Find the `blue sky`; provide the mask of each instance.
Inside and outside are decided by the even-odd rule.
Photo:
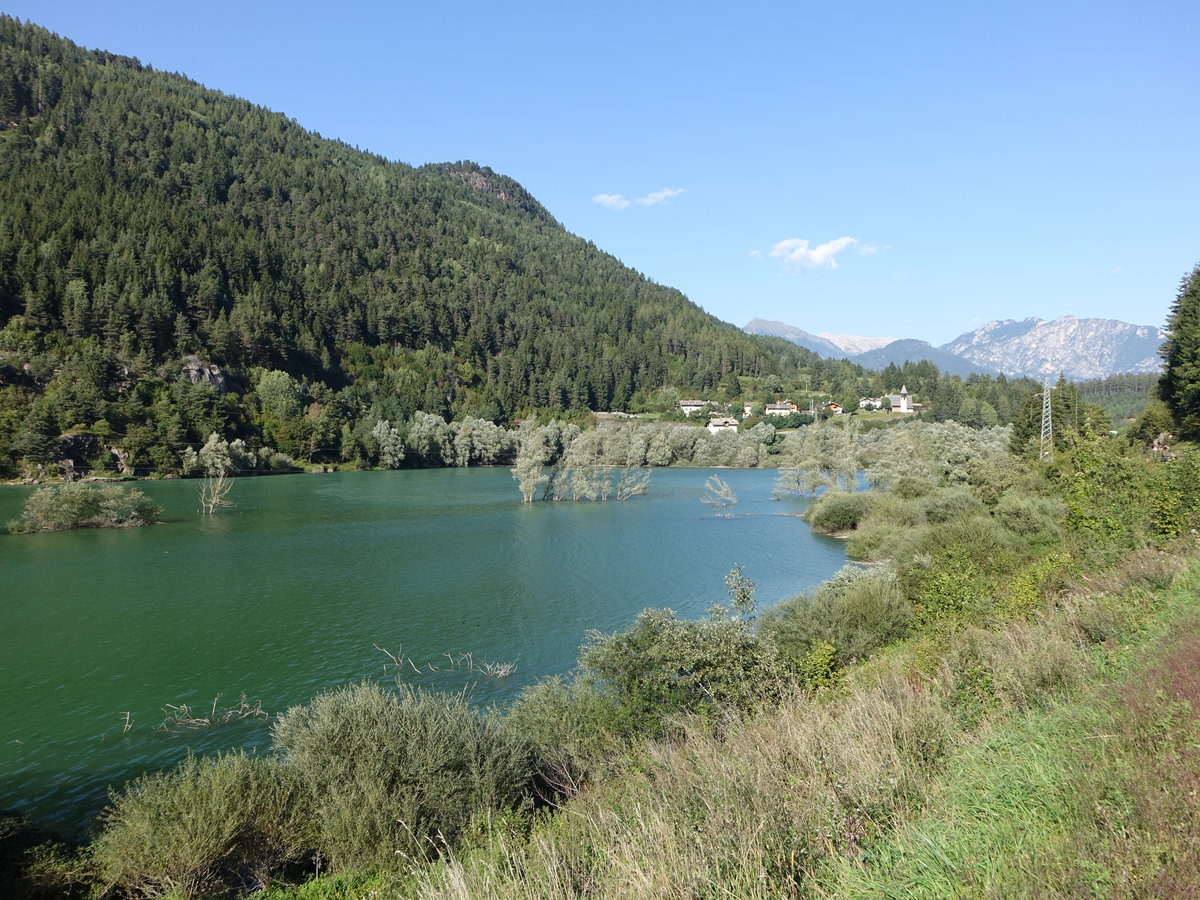
[[[1200,118],[1195,115],[1200,77],[1200,4],[1178,0],[1059,2],[741,2],[480,3],[137,2],[9,1],[3,12],[36,22],[82,45],[119,52],[292,116],[306,128],[409,164],[471,159],[521,181],[566,227],[656,281],[679,288],[704,309],[739,326],[754,317],[782,320],[809,331],[920,338],[941,344],[987,320],[1070,314],[1162,326],[1182,277],[1200,260]]]

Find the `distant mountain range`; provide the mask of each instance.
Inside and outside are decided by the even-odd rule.
[[[820,334],[812,334],[794,326],[781,322],[754,318],[742,328],[746,333],[751,334],[780,337],[827,358],[848,358],[854,355],[878,349],[897,340],[890,337],[874,338],[824,333]]]
[[[869,369],[882,369],[888,365],[928,360],[949,374],[1003,374],[1043,379],[1063,373],[1071,380],[1084,380],[1125,373],[1156,373],[1163,364],[1158,352],[1166,336],[1161,329],[1108,319],[1083,318],[1067,315],[1048,321],[1034,317],[1023,320],[992,321],[939,347],[914,339],[867,338],[827,334],[813,335],[787,323],[754,319],[743,328],[747,333],[779,336],[828,358],[847,358]]]

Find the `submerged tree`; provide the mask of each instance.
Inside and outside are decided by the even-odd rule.
[[[646,493],[651,471],[645,467],[645,436],[635,428],[581,431],[575,426],[563,426],[555,420],[544,426],[523,423],[516,436],[517,451],[516,462],[511,471],[518,484],[525,502],[532,502],[540,489],[543,499],[604,502],[614,496],[618,502]]]
[[[543,429],[530,424],[523,424],[518,433],[518,449],[515,464],[511,470],[513,476],[517,481],[525,503],[532,502],[537,491],[550,480],[550,476],[545,474],[544,467],[551,451],[546,442],[546,435]]]
[[[184,449],[182,456],[184,473],[201,474],[207,477],[227,476],[254,470],[257,464],[255,456],[248,451],[244,441],[238,439],[232,442],[226,441],[215,432],[210,434],[205,444],[197,451],[189,447]]]
[[[232,489],[233,483],[229,475],[223,473],[216,475],[209,475],[202,479],[199,490],[199,498],[202,515],[213,515],[217,509],[233,507],[235,503],[227,498]]]
[[[707,494],[700,499],[707,504],[723,508],[737,503],[737,497],[731,486],[717,475],[713,474],[705,483]]]
[[[784,446],[785,466],[781,468],[775,491],[777,495],[792,493],[804,493],[815,494],[821,488],[852,490],[859,467],[858,457],[861,441],[857,423],[835,425],[814,425],[804,426],[786,439]]]
[[[633,496],[643,494],[647,491],[651,473],[650,468],[627,468],[622,470],[616,489],[616,497],[618,501],[623,501]]]

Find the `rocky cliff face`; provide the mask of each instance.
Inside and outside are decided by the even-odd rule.
[[[1100,378],[1119,373],[1155,373],[1162,365],[1158,352],[1166,333],[1155,327],[1134,325],[1114,320],[1063,316],[1051,321],[1030,318],[1023,321],[1007,320],[990,322],[938,348],[962,357],[976,364],[1011,375],[1039,378],[1055,377],[1061,372],[1073,380]]]

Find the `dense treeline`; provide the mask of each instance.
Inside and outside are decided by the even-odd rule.
[[[1137,416],[1156,393],[1159,376],[1154,374],[1120,374],[1076,383],[1075,387],[1081,400],[1101,406],[1116,421],[1131,419]]]
[[[74,430],[134,454],[151,447],[162,460],[205,441],[209,429],[266,443],[267,424],[255,398],[255,369],[285,373],[299,384],[308,421],[288,423],[328,454],[342,425],[358,423],[357,407],[380,406],[379,418],[402,419],[419,409],[448,418],[469,413],[499,421],[527,408],[624,408],[667,386],[689,393],[705,392],[730,375],[789,374],[814,357],[786,341],[754,338],[701,312],[676,290],[656,285],[565,230],[515,182],[469,162],[413,168],[308,133],[286,117],[102,51],[84,51],[36,26],[0,19],[0,209],[0,437],[8,462],[47,457],[46,439]],[[181,361],[191,355],[224,371],[216,383],[196,385],[181,377]]]
[[[1018,420],[1035,383],[999,378],[942,376],[931,362],[907,363],[873,374],[843,360],[824,360],[782,339],[752,337],[703,313],[678,292],[653,283],[564,229],[518,183],[469,162],[412,168],[306,132],[286,117],[107,52],[83,50],[35,26],[0,17],[0,283],[0,474],[11,476],[57,462],[146,474],[187,471],[185,452],[197,452],[214,432],[225,441],[242,440],[259,459],[255,470],[286,470],[288,462],[378,465],[378,422],[403,432],[420,412],[449,420],[512,422],[534,411],[633,409],[663,413],[688,396],[759,403],[812,390],[854,409],[860,396],[879,396],[907,384],[936,419],[984,427]],[[430,464],[411,452],[404,465]]]
[[[372,454],[370,434],[380,420],[399,425],[420,411],[444,418],[508,421],[531,409],[667,409],[687,395],[735,400],[751,389],[760,401],[803,384],[849,405],[908,384],[937,418],[983,427],[1016,420],[1034,384],[1003,379],[942,377],[928,361],[870,373],[843,361],[823,360],[783,340],[751,337],[704,314],[676,291],[654,284],[566,231],[518,183],[469,162],[412,168],[306,132],[286,117],[106,52],[82,50],[34,26],[0,19],[0,203],[7,212],[0,235],[0,462],[7,474],[59,460],[137,471],[180,472],[185,449],[198,450],[212,432],[309,463],[360,463]]]

